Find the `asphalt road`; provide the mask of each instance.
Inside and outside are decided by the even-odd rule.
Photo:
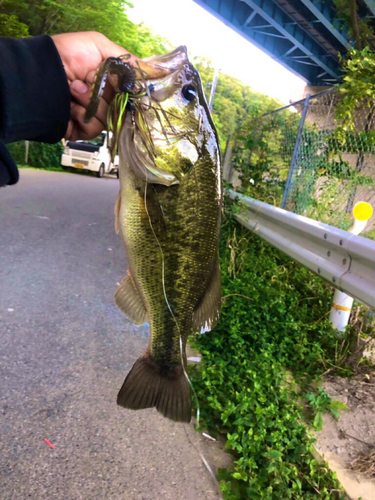
[[[115,402],[118,390],[132,365],[145,348],[148,340],[148,327],[134,327],[114,305],[113,296],[117,284],[127,271],[120,238],[114,232],[113,209],[118,190],[118,180],[73,174],[22,170],[20,182],[16,186],[0,189],[0,500],[44,499],[85,500],[153,500],[158,499],[209,500],[218,498],[213,481],[199,457],[200,450],[214,469],[228,464],[228,456],[220,451],[218,444],[203,438],[191,426],[170,422],[152,409],[135,412],[118,407]],[[49,440],[55,448],[51,448],[43,439]]]

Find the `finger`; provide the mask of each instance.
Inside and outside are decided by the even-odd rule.
[[[86,109],[90,103],[91,93],[91,89],[83,82],[79,80],[73,81],[70,87],[71,93],[78,103]],[[100,98],[98,108],[96,112],[95,117],[102,123],[103,127],[106,127],[107,122],[108,104],[104,98]]]
[[[86,77],[86,83],[91,86],[93,83],[94,82],[97,71],[93,70],[94,71],[90,71]]]
[[[91,91],[89,86],[84,82],[81,80],[74,80],[70,85],[70,91],[74,98],[80,101],[84,101],[88,99],[89,101]]]
[[[78,140],[83,140],[87,138],[82,136],[84,135],[83,134],[78,123],[71,119],[68,126],[67,135],[65,136],[65,140],[74,142]]]
[[[94,138],[103,131],[103,123],[95,117],[88,123],[84,123],[84,118],[86,110],[84,107],[79,104],[75,104],[75,105],[71,107],[71,118],[73,121],[73,132],[72,136],[75,138],[71,140],[82,139],[80,140],[90,139]]]
[[[73,131],[73,121],[70,119],[68,123],[68,126],[66,131],[64,137],[66,140],[71,140],[72,135]]]

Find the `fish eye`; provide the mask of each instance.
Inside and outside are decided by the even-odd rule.
[[[182,89],[182,94],[185,100],[186,99],[188,102],[192,102],[196,97],[197,96],[197,92],[195,88],[192,84],[187,84],[189,85],[185,85]]]

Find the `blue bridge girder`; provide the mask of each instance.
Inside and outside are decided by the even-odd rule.
[[[241,35],[288,69],[305,80],[308,85],[332,85],[338,82],[340,77],[339,53],[345,54],[352,44],[340,20],[336,16],[333,0],[193,0],[203,7]],[[370,12],[371,7],[375,8],[375,0],[365,0]]]
[[[375,0],[364,0],[366,4],[370,10],[373,15],[375,15]]]

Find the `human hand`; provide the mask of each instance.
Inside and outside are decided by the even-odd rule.
[[[90,100],[91,88],[97,70],[101,63],[109,57],[118,57],[129,52],[97,32],[79,32],[56,35],[52,37],[63,63],[69,84],[72,97],[70,118],[65,138],[74,141],[94,138],[107,126],[107,112],[115,93],[111,85],[107,82],[95,117],[91,119],[89,123],[84,122],[85,112]],[[131,54],[129,61],[133,65],[137,58]]]

